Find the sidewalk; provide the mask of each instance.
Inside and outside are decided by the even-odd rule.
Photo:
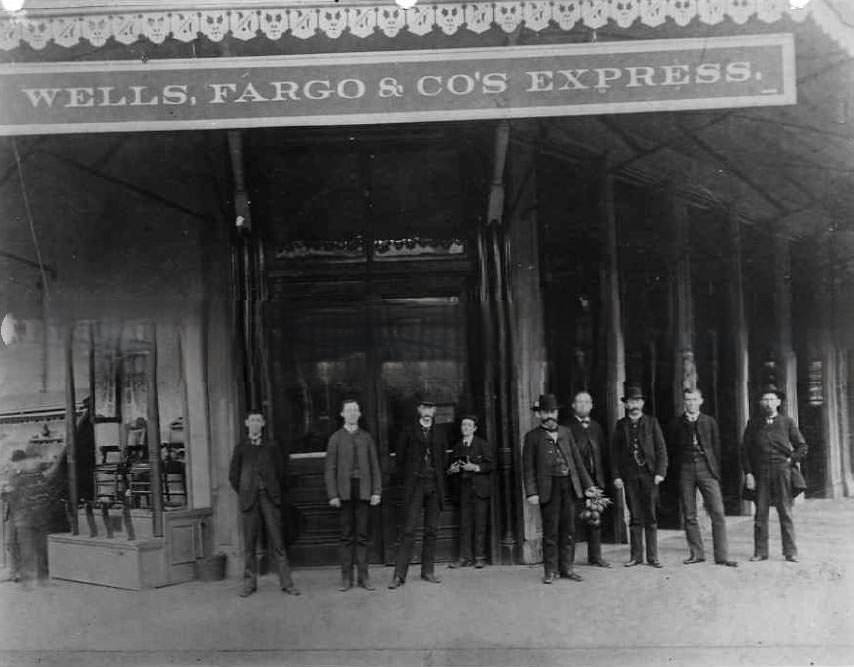
[[[814,500],[795,508],[801,563],[787,563],[780,557],[779,530],[772,511],[771,561],[747,563],[752,551],[752,520],[746,516],[728,518],[731,556],[741,562],[736,570],[711,564],[681,565],[687,553],[682,533],[662,530],[660,538],[663,569],[621,567],[629,552],[626,545],[605,545],[605,556],[616,566],[607,570],[579,565],[584,582],[557,581],[553,586],[541,585],[542,566],[489,567],[481,571],[436,569],[445,582],[438,587],[418,580],[418,567],[411,568],[408,583],[397,591],[386,590],[391,568],[371,568],[377,591],[338,592],[336,569],[295,570],[294,578],[304,595],[294,598],[278,592],[274,576],[262,577],[257,594],[245,599],[237,598],[238,582],[192,583],[152,591],[132,592],[58,581],[26,588],[9,582],[0,586],[0,665],[350,665],[354,666],[465,665],[807,665],[854,664],[854,500]],[[579,562],[586,562],[586,545],[580,545]]]

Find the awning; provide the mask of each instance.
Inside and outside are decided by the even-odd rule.
[[[3,11],[0,21],[0,50],[11,51],[25,46],[39,51],[51,45],[69,49],[85,42],[97,48],[111,40],[127,46],[143,40],[159,45],[169,39],[187,43],[202,37],[216,43],[228,37],[244,41],[260,39],[304,41],[319,35],[334,40],[343,37],[365,39],[381,35],[392,38],[404,33],[416,37],[452,36],[467,32],[474,35],[497,29],[509,34],[521,28],[536,33],[555,30],[567,32],[583,27],[591,30],[669,27],[674,37],[683,29],[731,24],[735,27],[754,21],[767,24],[810,18],[828,35],[839,43],[849,54],[854,55],[854,7],[845,0],[813,0],[803,9],[793,9],[787,0],[549,0],[520,0],[489,2],[459,2],[421,3],[406,11],[390,1],[381,3],[352,2],[300,3],[242,2],[238,8],[220,2],[162,2],[117,0],[110,2],[65,2],[30,0],[23,11],[12,14]]]

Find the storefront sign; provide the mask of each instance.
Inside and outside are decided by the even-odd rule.
[[[141,63],[122,61],[0,65],[0,134],[30,134],[278,126],[309,126],[582,115],[795,104],[796,98],[793,36],[789,35],[756,35],[732,37],[471,49],[333,54],[328,55],[164,60]]]

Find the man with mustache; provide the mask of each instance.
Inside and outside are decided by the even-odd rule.
[[[611,445],[611,461],[614,486],[618,489],[625,489],[626,499],[630,514],[630,560],[623,565],[632,567],[643,563],[645,540],[647,565],[657,568],[663,567],[658,557],[656,504],[659,484],[665,479],[668,463],[667,450],[660,425],[656,418],[643,413],[644,396],[640,385],[626,385],[625,395],[621,399],[626,407],[626,416],[619,420],[614,429]]]
[[[423,512],[423,535],[421,561],[421,579],[430,583],[438,584],[442,582],[434,573],[434,558],[436,537],[445,491],[444,482],[447,439],[445,432],[434,423],[436,408],[435,400],[421,396],[417,403],[418,421],[403,431],[399,440],[396,454],[398,467],[402,475],[403,503],[402,507],[404,519],[393,579],[387,588],[395,590],[405,583],[414,544],[416,526]]]
[[[769,509],[772,504],[776,507],[780,523],[783,555],[787,561],[798,562],[792,511],[791,468],[805,458],[808,450],[807,443],[792,418],[778,413],[784,395],[773,385],[766,385],[762,390],[760,401],[760,415],[749,420],[744,434],[742,464],[746,477],[745,484],[748,489],[756,491],[756,505],[754,531],[754,553],[750,561],[763,561],[768,559],[768,527]]]
[[[583,498],[585,491],[594,485],[584,465],[571,431],[557,422],[559,406],[554,394],[543,394],[533,408],[541,424],[524,435],[523,456],[523,467],[525,494],[530,504],[540,506],[543,536],[544,584],[552,584],[557,575],[573,581],[581,581],[581,577],[573,571],[575,552],[574,538],[575,506],[576,500]]]

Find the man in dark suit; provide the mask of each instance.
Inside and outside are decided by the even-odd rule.
[[[704,505],[711,518],[715,564],[736,567],[738,562],[729,561],[723,500],[720,485],[720,442],[718,425],[715,419],[700,412],[703,401],[702,392],[697,388],[683,390],[684,413],[673,420],[668,429],[668,442],[675,459],[676,467],[679,472],[679,487],[687,540],[690,553],[684,564],[693,564],[705,561],[704,547],[697,517],[696,493],[698,489],[702,495]]]
[[[656,568],[663,567],[658,558],[656,505],[659,485],[665,478],[668,462],[666,447],[661,428],[656,418],[643,413],[645,398],[639,385],[627,385],[625,394],[621,399],[626,407],[626,416],[619,420],[615,426],[612,436],[610,455],[614,485],[618,489],[625,488],[626,499],[630,514],[630,560],[624,564],[627,568],[643,563],[645,541],[647,564]]]
[[[418,400],[418,421],[404,429],[399,439],[396,453],[397,465],[402,477],[403,499],[402,509],[404,518],[393,578],[388,588],[396,589],[405,583],[414,544],[416,526],[423,512],[423,530],[421,564],[421,579],[437,584],[442,582],[434,573],[434,553],[440,513],[444,499],[445,455],[447,437],[443,429],[434,423],[436,409],[435,402],[431,398],[423,397]]]
[[[742,443],[742,463],[747,488],[756,491],[756,505],[754,531],[754,553],[750,561],[768,560],[768,527],[769,509],[772,504],[776,507],[781,527],[782,548],[784,557],[791,562],[798,562],[792,511],[793,500],[790,479],[792,467],[805,459],[809,448],[793,419],[777,412],[784,396],[773,384],[763,387],[760,402],[761,415],[753,418],[747,424]]]
[[[229,471],[229,480],[232,487],[238,494],[242,520],[244,543],[244,577],[240,597],[246,597],[257,590],[257,571],[256,546],[259,536],[262,522],[278,562],[279,583],[282,590],[291,595],[300,595],[293,583],[283,540],[280,506],[282,501],[282,486],[284,475],[283,459],[277,444],[264,436],[265,420],[261,410],[249,410],[245,423],[248,435],[234,448]]]
[[[565,425],[569,428],[578,447],[584,466],[594,483],[601,489],[605,489],[605,472],[602,459],[602,447],[606,445],[603,431],[600,425],[590,417],[593,406],[592,396],[584,390],[575,394],[572,404],[572,415]],[[602,558],[601,543],[601,526],[586,525],[587,537],[588,563],[595,566],[606,568],[610,567],[609,563]]]
[[[493,449],[487,441],[475,435],[477,428],[477,417],[473,415],[466,415],[462,418],[460,428],[462,437],[454,448],[448,473],[459,480],[460,523],[459,532],[459,559],[448,567],[461,567],[473,565],[477,568],[483,568],[486,562],[486,536],[491,494],[491,473],[494,463]],[[474,533],[474,552],[472,546],[472,528]]]
[[[342,579],[340,590],[346,591],[353,587],[353,564],[355,559],[358,585],[367,590],[375,590],[369,580],[367,555],[369,534],[369,507],[380,504],[382,480],[375,443],[371,435],[358,426],[361,413],[359,403],[350,398],[342,403],[341,415],[344,420],[344,425],[329,438],[325,461],[325,484],[330,505],[339,510],[340,537],[341,543],[340,552]]]
[[[573,581],[581,581],[581,577],[573,571],[575,552],[574,539],[575,503],[593,483],[583,463],[571,431],[557,422],[559,406],[554,395],[544,394],[532,409],[536,411],[541,425],[525,434],[523,448],[523,475],[526,498],[531,505],[539,505],[542,519],[544,574],[543,583],[552,584],[557,575]]]

